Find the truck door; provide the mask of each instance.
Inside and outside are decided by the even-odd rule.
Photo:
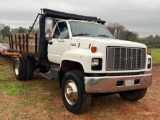
[[[70,44],[70,37],[68,27],[66,22],[57,22],[56,26],[54,27],[53,38],[53,39],[49,41],[48,46],[48,58],[50,62],[53,62],[59,64],[61,61],[63,53],[69,50]]]

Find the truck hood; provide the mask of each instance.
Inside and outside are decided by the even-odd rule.
[[[123,40],[114,39],[110,38],[96,37],[79,37],[78,42],[78,46],[81,48],[90,48],[90,46],[100,47],[105,46],[117,46],[132,47],[137,47],[146,48],[146,45],[140,43],[134,42]]]

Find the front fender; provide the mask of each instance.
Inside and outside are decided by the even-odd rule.
[[[90,73],[91,71],[91,62],[92,58],[98,58],[96,57],[101,58],[102,58],[102,54],[97,52],[98,53],[93,53],[89,50],[85,50],[87,49],[83,50],[74,50],[68,51],[63,54],[61,63],[65,60],[77,62],[81,64],[83,68],[85,73]]]

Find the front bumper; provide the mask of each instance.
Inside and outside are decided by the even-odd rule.
[[[113,92],[126,91],[130,90],[146,88],[150,86],[152,83],[152,74],[141,74],[143,75],[139,75],[123,76],[112,76],[96,77],[84,77],[84,79],[85,89],[86,93],[102,93]]]

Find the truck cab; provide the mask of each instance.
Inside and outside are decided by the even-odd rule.
[[[152,78],[152,74],[145,74],[145,72],[151,70],[151,56],[146,54],[147,49],[146,45],[139,43],[122,40],[115,39],[114,37],[107,29],[104,25],[92,21],[72,20],[61,20],[57,22],[52,30],[51,29],[53,38],[49,39],[48,50],[48,57],[49,61],[53,63],[60,64],[61,70],[66,69],[64,77],[69,73],[75,74],[69,77],[64,84],[62,84],[62,88],[64,93],[64,102],[68,107],[67,102],[70,105],[75,104],[74,99],[77,103],[78,97],[78,86],[76,85],[76,81],[69,81],[72,77],[77,74],[82,73],[84,79],[78,78],[84,86],[84,91],[87,95],[95,93],[111,93],[118,92],[122,98],[132,101],[138,100],[142,98],[145,94],[147,90],[147,87],[151,85]],[[71,106],[67,108],[70,110]],[[62,80],[63,83],[66,80]],[[66,68],[64,66],[66,63]],[[73,73],[70,71],[74,71]]]

